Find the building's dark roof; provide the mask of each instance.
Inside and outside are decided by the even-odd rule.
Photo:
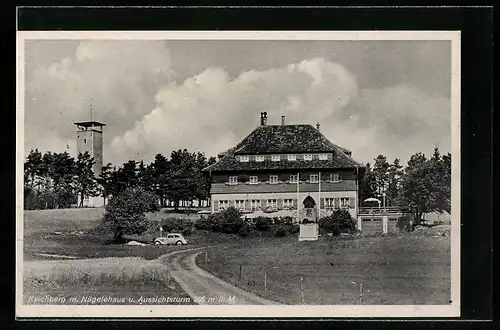
[[[310,125],[267,125],[258,127],[236,146],[235,154],[259,154],[282,153],[328,152],[334,151],[338,147],[334,145],[322,134],[317,129]],[[344,151],[348,151],[342,148]]]
[[[332,143],[322,134],[317,129],[310,125],[268,125],[256,127],[250,134],[234,147],[225,152],[217,162],[204,169],[206,171],[238,171],[255,170],[278,169],[322,169],[349,168],[363,165],[353,160],[350,156],[350,151]],[[307,153],[317,153],[320,152],[329,152],[333,153],[333,158],[329,160],[312,160],[308,161],[298,160],[292,162],[285,160],[277,162],[275,161],[253,162],[241,162],[236,159],[235,155],[248,154]]]
[[[101,126],[106,126],[105,124],[95,121],[86,121],[84,122],[75,122],[74,124],[78,126],[86,127]]]
[[[230,151],[231,151],[232,148],[231,148],[229,149],[228,149],[224,151],[217,154],[217,158],[218,156],[219,158],[222,157]]]

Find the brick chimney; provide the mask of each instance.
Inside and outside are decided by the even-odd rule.
[[[283,114],[281,117],[281,125],[284,126],[285,126],[285,117]]]
[[[267,124],[267,112],[261,112],[261,126],[266,126]]]

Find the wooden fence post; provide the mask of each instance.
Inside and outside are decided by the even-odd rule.
[[[167,286],[170,287],[172,286],[172,277],[170,273],[170,270],[167,270]]]
[[[264,291],[267,292],[267,272],[265,272],[264,277]]]
[[[303,281],[303,277],[300,278],[300,282],[301,298],[301,303],[304,304],[304,292]]]
[[[239,282],[243,281],[242,280],[242,266],[240,263],[239,268]]]
[[[360,283],[360,303],[363,304],[363,285],[364,284]]]

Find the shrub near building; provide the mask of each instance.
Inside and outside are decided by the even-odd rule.
[[[271,227],[271,219],[264,217],[256,217],[254,221],[254,226],[257,231],[265,232],[266,231],[270,231]]]
[[[242,237],[246,237],[250,236],[251,230],[249,225],[247,224],[245,224],[245,225],[241,227],[238,233],[238,235]]]
[[[195,228],[201,230],[207,230],[215,232],[219,232],[229,234],[237,234],[242,237],[257,236],[257,237],[266,236],[274,236],[281,237],[286,236],[289,234],[297,234],[299,231],[299,226],[292,224],[292,218],[290,217],[277,218],[257,217],[253,220],[251,225],[242,218],[242,213],[237,209],[233,207],[228,208],[219,212],[211,214],[207,217],[201,217],[194,224]]]
[[[285,227],[279,226],[275,233],[276,238],[277,237],[285,237],[287,234],[287,229],[286,231]]]
[[[211,214],[206,218],[204,217],[200,218],[195,224],[196,229],[209,230],[215,232],[220,232],[228,234],[237,234],[241,231],[239,230],[246,225],[245,221],[241,217],[241,212],[237,209],[233,207],[229,207],[223,211]]]
[[[339,235],[340,233],[351,232],[356,231],[356,225],[354,220],[351,216],[347,210],[335,210],[331,215],[322,218],[318,220],[319,226],[321,231],[327,233],[331,233],[334,235]]]
[[[179,232],[183,234],[181,235],[187,236],[191,235],[193,231],[191,222],[184,219],[172,217],[167,217],[169,218],[164,218],[153,224],[153,230],[155,231],[161,226],[165,232],[169,233],[170,232]]]

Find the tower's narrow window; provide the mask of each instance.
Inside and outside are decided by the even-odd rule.
[[[86,141],[88,140],[84,139],[84,143],[88,142]]]

